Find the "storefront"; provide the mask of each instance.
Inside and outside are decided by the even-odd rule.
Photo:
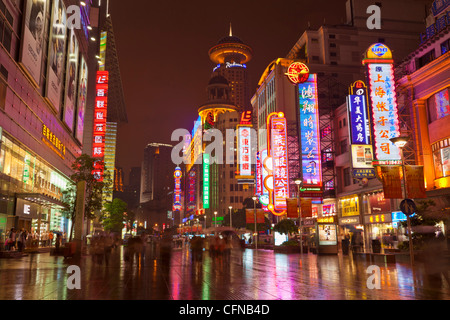
[[[23,229],[33,233],[39,233],[53,231],[68,232],[68,220],[64,215],[62,210],[64,206],[62,193],[66,188],[70,180],[44,160],[25,147],[18,141],[3,132],[1,139],[0,162],[0,185],[1,189],[0,204],[0,233],[3,243],[8,232],[13,227],[18,230]]]

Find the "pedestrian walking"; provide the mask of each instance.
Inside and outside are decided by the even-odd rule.
[[[27,235],[26,231],[22,228],[20,232],[17,240],[18,246],[18,250],[19,252],[23,252],[25,247]]]
[[[49,232],[48,237],[49,237],[48,240],[48,245],[51,246],[53,245],[53,239],[54,237],[53,232]]]
[[[55,244],[55,252],[58,254],[60,250],[61,243],[62,237],[61,239],[61,234],[58,233],[56,237]]]
[[[109,264],[109,261],[114,242],[111,236],[107,236],[106,238],[105,236],[104,247],[104,257],[106,266],[110,265]]]

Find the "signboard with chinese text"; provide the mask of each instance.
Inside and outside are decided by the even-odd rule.
[[[402,199],[403,197],[402,193],[401,180],[402,182],[401,173],[401,166],[381,166],[381,176],[383,185],[384,195],[385,199]]]
[[[298,85],[300,116],[301,153],[303,172],[303,187],[322,187],[322,176],[319,127],[319,115],[318,108],[317,85],[317,74],[311,74],[307,81]]]
[[[238,126],[238,147],[239,153],[238,151],[239,167],[239,176],[251,176],[252,172],[251,171],[251,128],[244,126]]]
[[[174,194],[173,211],[180,211],[182,210],[182,206],[181,195],[182,195],[181,184],[182,172],[180,168],[176,167],[174,174],[175,185],[174,190]]]
[[[396,145],[390,141],[391,138],[400,136],[399,126],[398,111],[396,96],[394,73],[393,63],[391,50],[383,44],[378,43],[369,47],[366,52],[363,64],[367,65],[370,91],[370,107],[372,118],[372,127],[374,140],[375,154],[375,159],[379,161],[389,161],[401,159],[400,151]]]
[[[92,156],[96,159],[103,161],[105,153],[106,119],[107,121],[107,99],[108,89],[109,75],[108,71],[97,71],[96,82],[96,95],[94,105],[94,111],[93,150]],[[97,180],[102,181],[103,179],[104,168],[98,166],[95,170],[94,174]]]
[[[363,144],[367,145],[370,144],[370,131],[368,125],[368,117],[366,101],[365,95],[349,95],[347,103],[348,107],[349,115],[349,124],[350,132],[351,144]]]
[[[203,208],[205,209],[209,208],[210,200],[209,196],[210,186],[210,172],[209,167],[210,163],[209,158],[209,154],[204,153],[206,154],[203,154]]]
[[[281,118],[280,114],[270,116],[270,154],[272,157],[272,163],[273,169],[272,173],[273,177],[273,201],[274,209],[278,211],[283,211],[287,209],[286,200],[289,196],[289,185],[288,162],[287,137],[287,123],[284,114]]]

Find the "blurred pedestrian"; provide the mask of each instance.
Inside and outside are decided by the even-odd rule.
[[[101,237],[98,237],[97,242],[96,240],[95,251],[94,249],[96,263],[100,265],[103,263],[104,254],[105,240],[103,236],[99,236]]]
[[[230,263],[231,253],[232,247],[233,247],[232,243],[232,239],[230,235],[229,237],[225,237],[223,240],[223,253],[225,260],[225,262]]]
[[[105,237],[104,242],[104,257],[106,266],[108,266],[111,253],[114,243],[114,242],[111,236],[109,235]]]
[[[435,237],[433,233],[428,235],[424,235],[425,243],[424,247],[420,256],[420,260],[422,260],[424,264],[425,275],[428,282],[431,287],[438,287],[442,285],[442,275],[446,281],[448,285],[450,285],[449,272],[449,266],[445,256],[445,239],[436,236]]]
[[[62,234],[58,233],[55,240],[55,252],[58,254],[60,250],[61,242],[62,240],[61,235]]]
[[[22,228],[19,234],[17,239],[18,249],[19,252],[23,252],[25,247],[27,234],[25,230]]]
[[[166,230],[163,235],[161,240],[160,247],[160,252],[161,260],[163,268],[167,271],[169,269],[171,260],[172,250],[173,241],[172,236],[168,230]]]

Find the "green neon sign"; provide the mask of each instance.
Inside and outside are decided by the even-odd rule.
[[[210,162],[209,154],[203,154],[203,206],[204,210],[209,208],[210,200],[209,196],[210,186],[210,172],[209,168]]]

